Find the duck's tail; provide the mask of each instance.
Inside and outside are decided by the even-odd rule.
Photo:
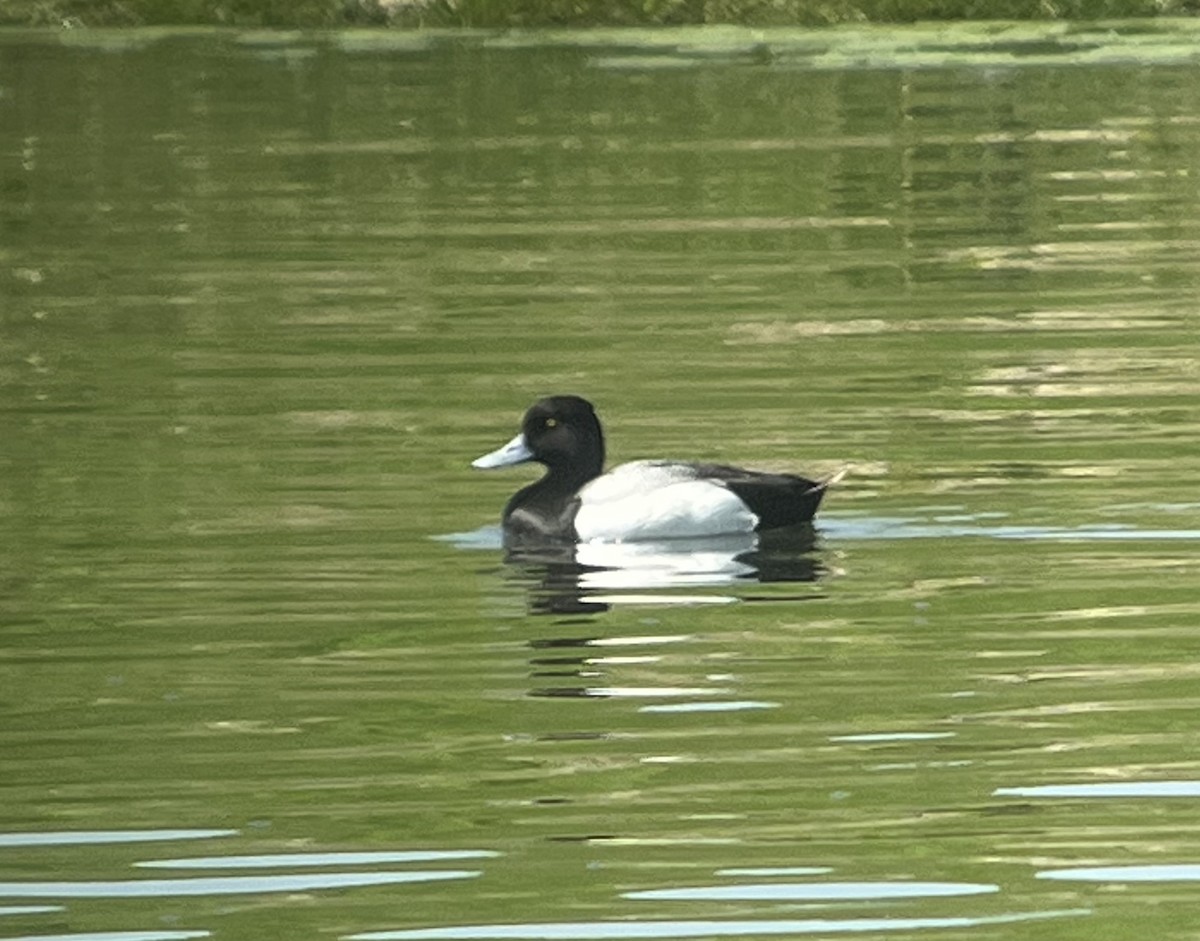
[[[816,483],[811,491],[824,491],[835,485],[848,476],[851,470],[851,466],[847,465],[828,477]]]
[[[847,476],[851,468],[847,465],[833,474],[820,481],[814,482],[803,494],[799,504],[804,521],[811,521],[821,504],[827,490]]]

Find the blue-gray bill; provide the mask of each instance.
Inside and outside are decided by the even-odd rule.
[[[471,463],[474,468],[487,469],[516,465],[532,460],[534,456],[528,447],[523,433],[518,433],[515,437],[502,447],[478,458]]]

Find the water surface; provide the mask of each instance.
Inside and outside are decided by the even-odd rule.
[[[863,934],[1066,939],[1191,938],[1200,837],[1196,821],[1197,426],[1198,136],[1195,23],[757,32],[713,31],[505,35],[24,32],[0,34],[0,910],[4,937],[204,937],[597,938]],[[468,461],[508,439],[528,402],[552,391],[588,395],[608,425],[610,458],[692,457],[821,475],[849,468],[809,537],[506,555],[495,520],[528,469],[482,475]]]

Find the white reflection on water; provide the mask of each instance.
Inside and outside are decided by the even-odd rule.
[[[1001,890],[998,885],[988,884],[925,882],[829,882],[825,883],[780,883],[689,887],[627,892],[622,894],[623,898],[643,900],[716,901],[805,901],[828,900],[873,900],[899,898],[941,897],[995,893]]]
[[[376,872],[323,874],[110,881],[46,882],[0,882],[0,896],[32,898],[130,898],[196,896],[308,891],[313,890],[471,878],[480,875],[479,871],[448,870],[436,871]]]
[[[672,594],[645,595],[629,594],[603,594],[589,595],[588,600],[593,603],[613,606],[630,605],[698,605],[731,604],[737,603],[740,599],[729,596],[707,595],[682,595]]]
[[[754,534],[740,534],[736,536],[697,540],[679,540],[674,542],[618,543],[584,543],[576,547],[575,562],[589,570],[580,575],[579,584],[584,589],[603,590],[726,584],[755,574],[757,569],[739,558],[758,547]]]
[[[588,646],[605,647],[630,646],[646,646],[686,642],[693,639],[692,635],[680,634],[678,635],[648,635],[642,636],[636,635],[622,636],[607,638],[591,638],[584,643]]]
[[[501,855],[497,852],[481,850],[451,850],[447,851],[348,852],[327,852],[201,857],[145,861],[136,863],[137,867],[176,869],[225,869],[329,866],[417,862],[493,857]]]
[[[994,916],[964,917],[759,920],[645,921],[613,921],[478,925],[371,932],[349,935],[347,941],[605,941],[609,939],[651,939],[902,931],[999,925],[1092,914],[1090,909],[1068,909]]]
[[[1079,784],[1051,785],[1020,787],[999,787],[992,792],[994,796],[1090,798],[1159,797],[1200,797],[1200,781],[1190,780],[1173,781],[1083,783]]]
[[[1189,882],[1200,881],[1200,864],[1160,864],[1101,867],[1087,867],[1040,871],[1035,876],[1040,879],[1071,881],[1118,882]]]
[[[194,839],[204,839],[237,835],[240,831],[232,829],[210,829],[178,830],[164,829],[160,830],[91,831],[69,831],[0,833],[0,848],[9,847],[97,844],[168,841]]]
[[[639,707],[638,711],[646,713],[671,713],[724,712],[780,708],[780,703],[760,701],[744,700],[736,701],[702,702],[650,705]]]
[[[813,582],[823,573],[815,552],[815,532],[811,527],[709,537],[637,542],[597,542],[506,546],[500,527],[488,526],[475,531],[432,537],[466,550],[505,550],[505,562],[535,582],[540,581],[544,593],[575,594],[596,605],[661,603],[682,604],[734,603],[739,598],[698,595],[641,595],[634,592],[673,588],[693,588],[736,584],[746,581],[779,582]]]
[[[829,737],[829,741],[836,742],[861,743],[899,742],[949,738],[954,737],[957,733],[949,732],[898,732],[894,733],[874,733],[854,734]]]
[[[752,876],[757,877],[780,876],[815,875],[827,874],[834,870],[830,867],[809,867],[798,866],[794,867],[770,867],[726,868],[718,870],[714,874],[724,876]]]
[[[586,690],[586,695],[598,697],[619,698],[665,697],[688,696],[704,696],[726,694],[730,690],[721,688],[710,689],[695,687],[593,687]]]

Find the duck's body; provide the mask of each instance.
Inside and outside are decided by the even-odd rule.
[[[473,465],[484,469],[537,460],[548,468],[542,479],[516,493],[506,505],[502,519],[506,537],[590,542],[637,541],[726,535],[810,523],[828,485],[790,474],[763,473],[725,465],[653,460],[633,461],[603,474],[604,438],[591,403],[574,396],[554,396],[535,403],[525,415],[520,433],[502,448],[476,460]]]

